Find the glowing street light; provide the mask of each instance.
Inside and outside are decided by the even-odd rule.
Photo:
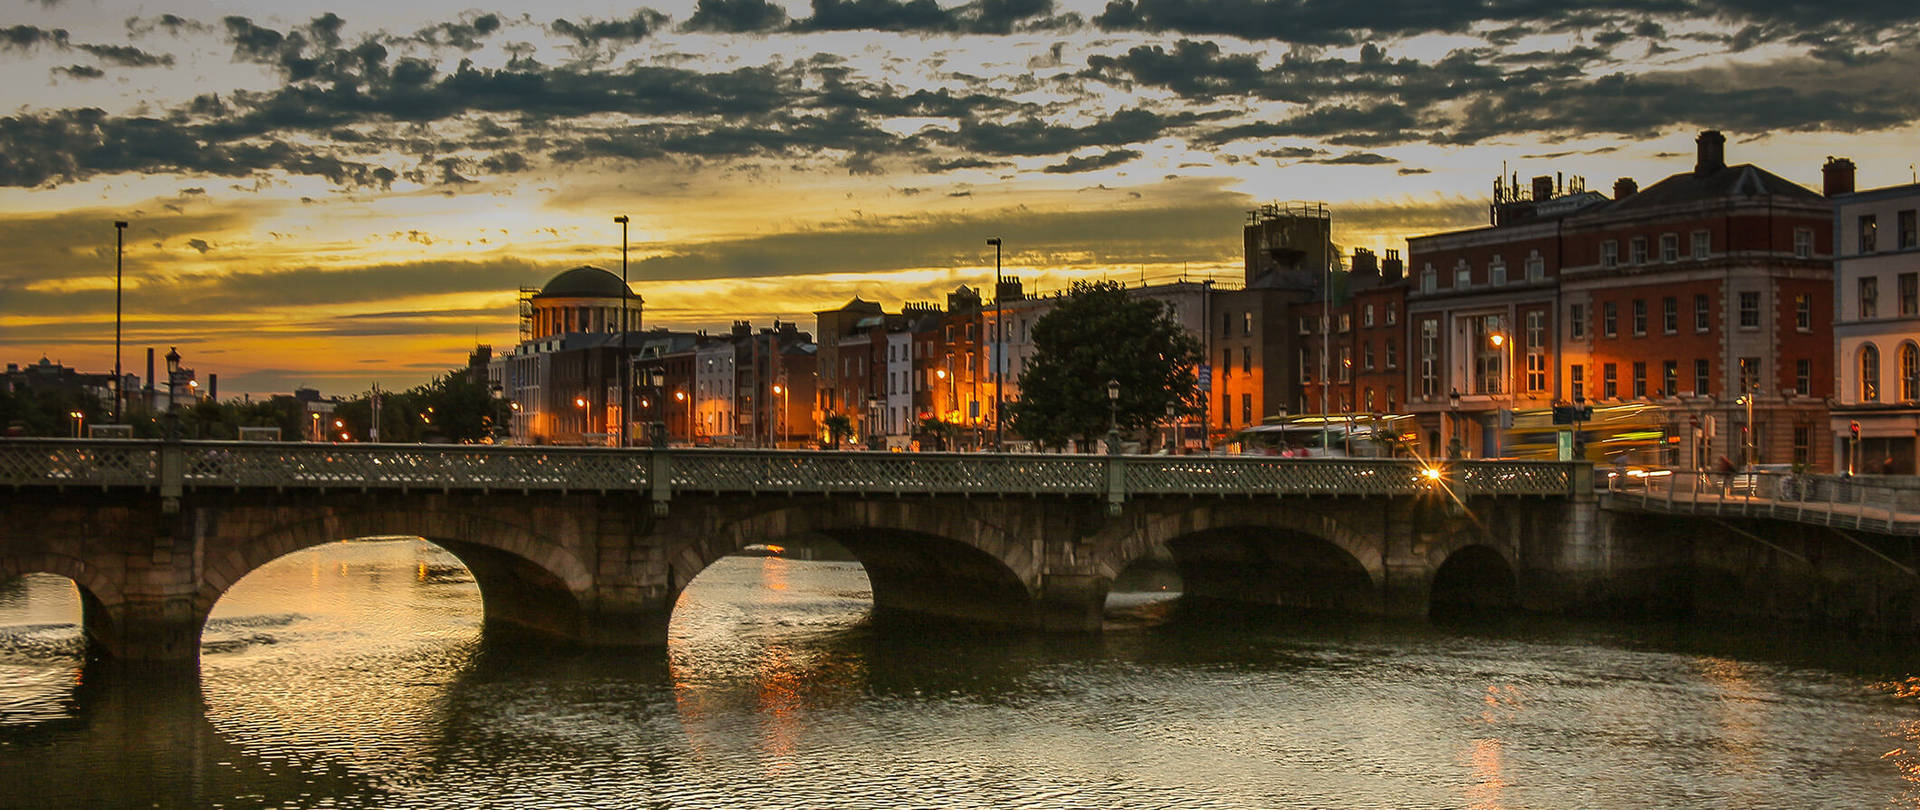
[[[76,410],[71,410],[68,415],[73,421],[73,438],[81,438],[84,418],[83,412]]]

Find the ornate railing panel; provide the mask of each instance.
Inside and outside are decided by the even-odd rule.
[[[1104,459],[1032,455],[986,455],[841,452],[719,451],[671,451],[674,489],[718,491],[843,492],[921,494],[1094,494],[1104,488]]]
[[[1316,494],[1393,495],[1417,493],[1430,487],[1422,474],[1423,466],[1411,460],[1351,460],[1309,459],[1278,461],[1272,459],[1220,457],[1126,457],[1126,491],[1131,494]]]
[[[16,485],[31,484],[66,486],[153,486],[159,481],[158,445],[154,443],[71,441],[49,440],[8,440],[0,443],[0,483]]]
[[[1536,462],[1493,460],[1457,462],[1459,478],[1466,491],[1474,493],[1490,493],[1506,495],[1563,495],[1572,491],[1573,479],[1572,465],[1558,462]]]

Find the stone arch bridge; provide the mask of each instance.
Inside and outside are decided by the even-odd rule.
[[[854,552],[869,574],[877,618],[904,614],[1050,631],[1097,631],[1108,586],[1128,566],[1145,559],[1173,559],[1191,597],[1224,602],[1336,609],[1391,616],[1424,616],[1436,598],[1550,608],[1593,592],[1607,555],[1591,529],[1597,514],[1589,465],[1538,462],[1463,462],[1432,468],[1407,460],[1295,460],[1231,457],[993,455],[113,441],[0,440],[0,580],[35,571],[66,575],[81,590],[85,631],[98,652],[128,660],[191,661],[198,655],[200,631],[216,600],[250,571],[296,549],[359,536],[418,535],[446,548],[473,570],[489,628],[596,645],[662,645],[677,596],[706,565],[747,545],[831,537]]]

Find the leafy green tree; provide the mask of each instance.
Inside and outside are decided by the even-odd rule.
[[[921,419],[918,425],[918,432],[929,436],[934,440],[937,450],[946,451],[954,449],[959,431],[958,425],[939,419],[929,417]]]
[[[1164,302],[1132,297],[1116,282],[1079,282],[1033,325],[1032,334],[1036,352],[1019,375],[1021,398],[1010,405],[1010,424],[1022,435],[1048,447],[1060,448],[1073,438],[1089,449],[1109,428],[1108,380],[1118,381],[1118,399],[1113,405],[1113,421],[1122,433],[1146,431],[1164,420],[1170,403],[1182,417],[1202,414],[1195,369],[1201,359],[1202,345],[1175,321]]]
[[[70,437],[73,433],[73,420],[70,414],[75,411],[82,412],[83,424],[90,425],[110,421],[111,410],[96,399],[77,390],[38,390],[31,387],[24,387],[14,392],[0,390],[0,429],[28,436],[51,437]]]

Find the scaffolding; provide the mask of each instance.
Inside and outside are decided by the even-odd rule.
[[[539,293],[541,288],[524,286],[519,288],[518,295],[518,308],[519,342],[524,343],[533,339],[533,329],[534,323],[532,298]]]

